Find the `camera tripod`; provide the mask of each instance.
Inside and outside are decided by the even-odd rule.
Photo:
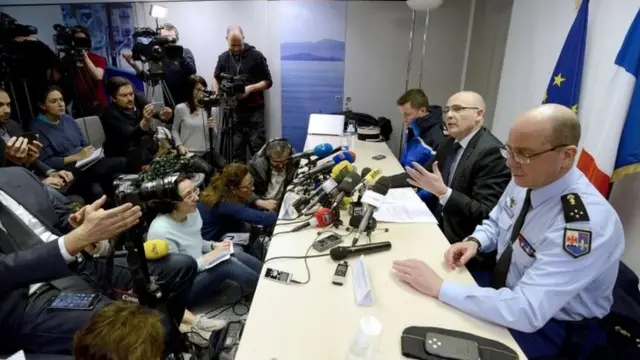
[[[250,130],[241,123],[238,122],[236,116],[235,103],[222,101],[220,106],[221,116],[221,120],[219,123],[219,152],[225,159],[227,163],[231,163],[235,160],[244,160],[244,154],[242,154],[243,158],[239,159],[234,158],[237,145],[235,142],[236,133],[240,132],[240,142],[245,145],[241,150],[246,153],[248,147],[249,152],[249,159],[254,156],[257,149],[253,149],[251,145],[249,133]]]
[[[156,282],[155,278],[150,276],[147,261],[145,257],[143,242],[144,225],[141,223],[122,233],[114,245],[113,243],[113,249],[119,248],[123,244],[126,251],[125,258],[133,280],[133,291],[137,298],[137,303],[148,308],[156,309],[165,317],[171,327],[166,335],[169,340],[168,343],[168,352],[172,355],[174,360],[182,360],[186,342],[179,330],[179,325],[175,320],[174,315],[182,316],[182,314],[171,314],[167,298],[161,288],[163,284]],[[112,252],[107,259],[106,265],[106,276],[111,282],[113,271],[113,262],[116,253],[112,250]],[[128,297],[122,297],[122,300],[133,301]]]
[[[148,71],[144,71],[144,81],[146,85],[145,96],[149,102],[154,102],[156,95],[156,90],[159,84],[163,95],[163,102],[172,109],[175,109],[176,104],[168,87],[164,78],[164,72],[162,66],[163,66],[162,62],[150,61]]]

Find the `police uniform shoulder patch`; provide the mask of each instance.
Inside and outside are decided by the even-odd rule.
[[[591,231],[583,230],[579,229],[565,228],[564,234],[563,245],[563,249],[570,255],[574,258],[579,258],[588,254],[591,250],[592,235]]]
[[[561,198],[564,215],[565,222],[567,223],[583,221],[589,221],[590,219],[585,206],[579,195],[575,193],[571,193],[562,196]]]

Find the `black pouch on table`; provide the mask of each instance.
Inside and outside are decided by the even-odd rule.
[[[408,327],[403,330],[401,341],[401,347],[402,355],[408,358],[426,360],[444,360],[451,359],[428,353],[425,348],[426,337],[427,333],[439,334],[443,335],[472,341],[478,344],[480,360],[515,360],[519,359],[518,354],[511,348],[499,342],[464,332],[434,327]]]

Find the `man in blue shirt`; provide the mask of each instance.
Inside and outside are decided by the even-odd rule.
[[[605,336],[597,321],[609,313],[613,300],[612,294],[624,245],[624,235],[621,223],[614,209],[574,165],[580,134],[580,125],[576,116],[569,108],[555,104],[546,104],[520,114],[510,131],[507,144],[502,150],[513,177],[505,192],[486,220],[463,242],[452,245],[444,255],[450,269],[460,268],[479,252],[497,251],[498,262],[491,280],[492,288],[457,284],[443,279],[424,262],[413,259],[395,262],[393,266],[398,279],[427,295],[434,297],[468,314],[508,327],[528,358],[557,358],[570,354],[579,360],[588,357],[596,346],[604,344]]]

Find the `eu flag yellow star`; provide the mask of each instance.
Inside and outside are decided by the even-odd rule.
[[[565,78],[563,78],[561,73],[560,73],[554,77],[554,81],[553,85],[558,85],[556,86],[560,87],[562,83],[563,82],[567,79]]]
[[[574,104],[571,108],[572,111],[577,114],[578,112],[578,104]]]

